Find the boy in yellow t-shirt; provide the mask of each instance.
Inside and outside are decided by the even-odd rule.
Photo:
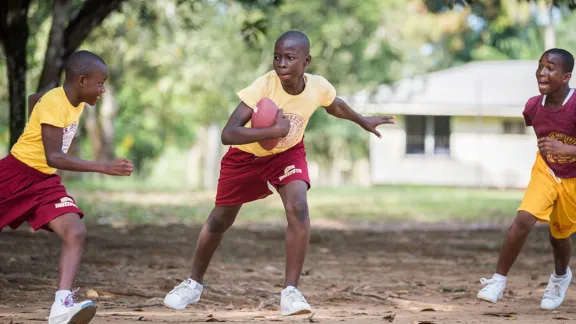
[[[42,229],[56,232],[63,241],[58,287],[49,317],[49,324],[71,323],[89,323],[95,314],[96,308],[92,301],[74,302],[72,290],[80,262],[87,230],[81,220],[83,213],[77,206],[74,199],[67,194],[66,189],[61,183],[61,178],[55,173],[57,169],[84,172],[96,172],[120,176],[129,176],[133,170],[132,162],[122,159],[104,163],[84,161],[66,154],[74,137],[85,102],[94,106],[105,90],[104,86],[108,73],[106,64],[99,56],[87,51],[79,51],[72,54],[67,62],[65,70],[66,74],[64,85],[51,90],[44,94],[34,107],[23,133],[11,150],[10,155],[0,160],[0,231],[5,227],[17,228],[26,220],[35,230]]]
[[[279,193],[285,207],[287,220],[286,241],[287,258],[284,288],[281,293],[281,308],[283,316],[309,313],[312,309],[297,288],[309,241],[310,229],[307,200],[307,191],[310,186],[303,139],[304,131],[310,117],[319,106],[324,107],[328,113],[336,117],[350,120],[380,137],[376,126],[393,123],[393,117],[365,117],[356,113],[341,99],[336,97],[336,89],[322,76],[305,73],[305,68],[311,63],[310,44],[307,36],[301,32],[289,31],[281,36],[275,44],[273,64],[275,69],[260,77],[251,85],[237,93],[241,102],[230,117],[222,133],[222,144],[233,145],[222,160],[215,206],[201,231],[193,261],[191,276],[167,294],[163,304],[174,309],[183,309],[189,304],[199,301],[203,288],[202,284],[204,275],[225,231],[233,224],[242,204],[266,197],[272,193],[268,188],[268,183],[274,186]],[[267,128],[256,129],[249,127],[252,110],[258,101],[268,96],[280,109],[274,126]],[[283,138],[271,152],[264,149],[256,142],[275,138]]]

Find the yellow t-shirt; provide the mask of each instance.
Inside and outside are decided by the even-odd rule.
[[[281,139],[277,146],[273,150],[269,151],[264,149],[257,143],[253,143],[233,146],[243,151],[259,156],[264,156],[279,153],[285,151],[299,143],[303,139],[304,131],[311,116],[319,106],[327,107],[336,99],[336,91],[331,83],[321,76],[310,74],[305,74],[306,86],[302,93],[295,95],[291,95],[285,92],[282,86],[279,78],[275,71],[271,71],[258,78],[249,86],[236,93],[240,100],[253,109],[261,98],[267,97],[271,99],[278,107],[282,109],[286,118],[290,120],[291,126],[290,130],[287,136]],[[251,127],[250,120],[244,127]]]
[[[78,107],[74,107],[69,101],[65,94],[63,87],[59,87],[46,92],[36,104],[22,134],[15,145],[11,148],[11,154],[16,158],[27,165],[44,173],[49,174],[55,173],[56,169],[47,165],[41,131],[41,124],[49,124],[63,129],[63,133],[62,152],[67,153],[76,132],[78,126],[79,120],[84,108],[84,103],[80,103]]]

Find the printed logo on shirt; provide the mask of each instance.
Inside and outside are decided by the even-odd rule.
[[[63,131],[62,152],[67,153],[74,137],[77,129],[77,123],[75,122],[70,125],[64,128]]]
[[[285,118],[289,119],[291,126],[288,135],[280,140],[276,147],[279,148],[286,148],[295,145],[298,141],[302,132],[304,131],[305,123],[304,118],[298,115],[294,114],[284,114]]]
[[[563,144],[571,145],[576,147],[576,140],[575,138],[562,133],[556,132],[552,132],[548,137],[556,140]],[[553,156],[547,153],[546,157],[549,163],[554,163],[559,164],[576,163],[576,157],[564,156]]]

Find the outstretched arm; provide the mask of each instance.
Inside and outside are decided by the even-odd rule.
[[[61,170],[84,172],[98,172],[110,175],[125,176],[129,176],[133,171],[133,166],[132,162],[126,159],[120,159],[106,163],[86,161],[67,154],[62,151],[63,129],[49,124],[41,124],[42,137],[47,163],[51,167]]]
[[[363,116],[354,111],[343,99],[336,97],[334,101],[328,107],[324,107],[329,114],[338,118],[345,119],[349,120],[359,125],[367,131],[373,133],[381,139],[381,134],[377,131],[376,127],[383,124],[395,124],[394,116]]]
[[[274,125],[267,128],[247,128],[243,126],[251,119],[253,110],[242,101],[233,112],[229,118],[222,132],[221,140],[224,145],[239,145],[253,143],[258,141],[277,138],[286,136],[290,129],[290,121],[284,118],[281,108],[279,111]]]

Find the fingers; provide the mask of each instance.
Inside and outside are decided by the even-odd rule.
[[[377,137],[381,139],[382,137],[380,133],[375,129],[371,130],[371,132],[377,136]]]
[[[395,124],[395,116],[382,116],[381,123],[382,124]]]

